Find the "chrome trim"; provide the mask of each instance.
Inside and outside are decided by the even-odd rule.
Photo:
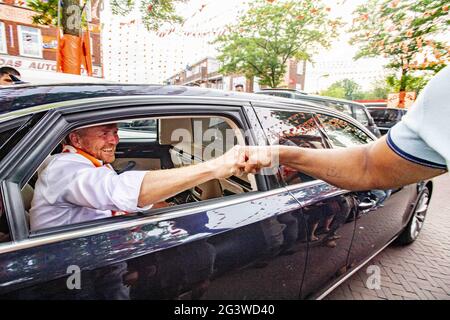
[[[367,259],[357,267],[345,276],[335,284],[328,289],[318,297],[317,296],[316,300],[321,300],[324,298],[349,278],[363,267],[388,246],[397,238],[397,236],[392,239],[384,246]]]
[[[223,207],[263,198],[287,192],[285,188],[282,187],[274,190],[259,192],[257,191],[253,194],[238,197],[234,199],[226,200],[221,199],[217,202],[205,205],[200,207],[190,208],[180,211],[165,213],[158,215],[143,217],[132,221],[128,221],[120,223],[114,223],[75,231],[63,232],[60,234],[48,235],[33,239],[28,239],[10,243],[8,244],[0,245],[0,254],[16,251],[53,243],[82,237],[91,236],[97,234],[136,227],[150,223],[176,218],[197,213],[198,211],[212,210]]]

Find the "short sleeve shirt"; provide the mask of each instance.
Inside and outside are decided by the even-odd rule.
[[[442,70],[433,78],[429,82],[419,95],[417,99],[405,116],[388,132],[387,141],[390,148],[398,155],[407,160],[415,163],[433,168],[442,169],[447,169],[450,162],[450,65]]]

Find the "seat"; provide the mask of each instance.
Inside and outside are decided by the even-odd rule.
[[[30,216],[29,212],[31,207],[32,198],[33,200],[34,190],[32,186],[31,188],[31,185],[27,183],[22,189],[21,192],[23,203],[25,211],[25,215],[28,226],[29,228],[30,226]]]

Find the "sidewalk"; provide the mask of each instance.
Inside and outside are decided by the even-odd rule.
[[[418,239],[411,245],[403,247],[390,246],[372,260],[349,279],[338,287],[324,299],[331,300],[377,299],[390,300],[415,300],[422,299],[433,300],[437,299],[444,300],[450,300],[450,199],[449,195],[450,187],[450,174],[435,179],[434,190],[424,227]],[[376,265],[380,267],[381,273],[381,290],[367,289],[366,282],[372,273],[366,273],[369,265]]]

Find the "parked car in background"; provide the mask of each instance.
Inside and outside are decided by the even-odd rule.
[[[255,93],[260,94],[269,95],[293,99],[308,101],[316,103],[343,112],[357,120],[376,136],[380,137],[381,135],[374,121],[364,105],[360,103],[348,100],[340,99],[329,97],[308,94],[302,91],[285,89],[264,89]]]
[[[395,108],[375,107],[369,107],[368,110],[374,120],[380,131],[382,135],[386,134],[389,130],[393,126],[400,121],[407,111],[406,109]]]
[[[210,180],[167,199],[170,206],[90,221],[36,230],[29,229],[29,213],[38,174],[50,155],[62,152],[61,142],[73,130],[88,126],[109,123],[118,123],[120,139],[112,165],[115,171],[171,169],[201,162],[209,155],[215,157],[211,143],[227,150],[235,145],[293,145],[319,149],[342,148],[361,145],[374,141],[376,137],[354,118],[336,110],[306,101],[190,87],[113,84],[72,84],[32,86],[22,85],[0,89],[0,243],[0,299],[321,299],[395,240],[404,245],[416,240],[423,225],[433,188],[433,181],[425,181],[390,190],[347,191],[284,166],[260,173]],[[186,134],[195,139],[182,139]]]

